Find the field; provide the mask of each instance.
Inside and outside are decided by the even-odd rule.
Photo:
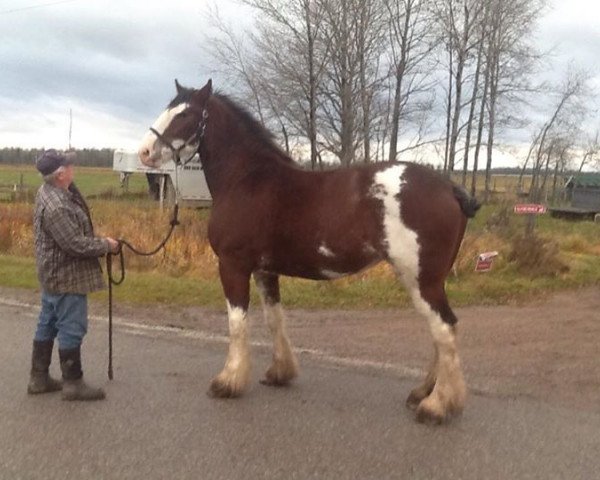
[[[537,235],[533,243],[521,238],[525,219],[512,213],[513,199],[504,195],[504,199],[484,207],[470,224],[462,248],[447,285],[452,303],[456,305],[479,304],[501,304],[530,298],[546,292],[600,283],[600,224],[589,222],[574,223],[543,216],[537,220]],[[117,300],[145,304],[174,302],[186,305],[222,306],[224,302],[217,274],[217,260],[205,237],[209,211],[185,209],[180,213],[181,222],[165,251],[150,259],[127,255],[127,280],[117,291]],[[89,200],[97,233],[126,239],[143,249],[150,249],[162,239],[168,227],[170,211],[161,211],[155,202],[145,199],[145,177],[134,174],[127,195],[120,190],[118,174],[108,169],[78,168],[75,181]],[[319,282],[282,278],[282,294],[285,305],[304,308],[382,308],[408,305],[408,297],[386,265],[380,265],[366,272],[332,282]],[[0,285],[37,289],[33,251],[31,220],[33,194],[42,181],[33,168],[0,166],[0,185],[20,183],[21,173],[28,193],[17,200],[0,202]],[[479,273],[474,271],[475,259],[479,253],[494,250],[500,252],[491,272]],[[504,192],[513,191],[513,178],[495,178]]]

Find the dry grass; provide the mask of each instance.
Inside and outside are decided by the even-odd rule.
[[[510,205],[485,206],[469,226],[447,285],[454,304],[500,303],[547,291],[600,282],[600,256],[599,225],[591,222],[571,223],[546,217],[538,220],[536,245],[523,243],[519,236],[524,230],[524,218],[509,214]],[[217,260],[207,241],[208,211],[182,209],[180,213],[181,225],[177,227],[164,252],[150,258],[127,254],[128,280],[119,290],[119,299],[136,302],[161,301],[179,303],[194,302],[205,305],[222,305],[223,299],[218,277]],[[282,292],[288,305],[304,308],[318,307],[355,308],[395,307],[409,305],[409,299],[396,280],[390,267],[384,263],[355,275],[330,282],[314,282],[298,279],[282,279]],[[97,233],[126,239],[142,250],[151,250],[162,240],[168,229],[171,210],[161,211],[154,202],[92,199],[90,203]],[[0,203],[0,274],[3,285],[35,288],[37,284],[33,262],[32,203]],[[473,272],[478,254],[491,250],[499,251],[492,272],[484,274]]]
[[[519,235],[513,238],[511,249],[509,256],[509,260],[515,262],[518,269],[521,274],[532,277],[541,276],[557,276],[568,271],[569,267],[561,257],[558,243],[550,239],[541,237],[536,235]]]

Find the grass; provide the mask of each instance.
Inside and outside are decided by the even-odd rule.
[[[538,218],[536,232],[555,246],[560,262],[569,268],[564,271],[552,271],[545,275],[533,275],[520,271],[516,262],[509,260],[514,249],[514,238],[524,232],[525,217],[512,214],[512,201],[484,206],[475,219],[471,221],[453,272],[446,283],[452,305],[499,304],[524,300],[553,291],[581,286],[600,284],[600,225],[592,222],[571,222],[544,215]],[[208,211],[184,209],[180,213],[181,224],[176,230],[165,251],[150,259],[127,255],[127,280],[115,290],[116,300],[144,304],[155,303],[169,303],[223,307],[224,299],[218,277],[217,259],[207,242]],[[107,191],[118,191],[118,175],[107,169],[82,169],[77,170],[77,182],[86,195],[97,196],[89,201],[98,234],[125,238],[140,248],[149,250],[161,240],[168,226],[170,211],[160,211],[154,202],[118,195],[106,195]],[[356,309],[402,307],[409,305],[409,297],[386,265],[380,265],[366,272],[331,282],[317,282],[298,279],[281,278],[282,301],[288,306],[296,308],[341,308]],[[32,205],[30,200],[0,204],[0,285],[33,289],[38,288],[33,257]],[[492,250],[499,252],[492,271],[484,274],[474,272],[474,262],[479,253]],[[0,167],[0,184],[21,168]],[[32,168],[27,178],[39,185],[40,179]],[[143,183],[136,188],[145,189],[143,176],[138,176]],[[93,296],[103,299],[107,293],[100,293]],[[252,291],[253,302],[257,302],[256,292]]]
[[[111,195],[118,196],[121,192],[121,188],[119,184],[119,173],[107,168],[81,167],[75,166],[75,182],[84,195],[88,198],[102,195],[107,196]],[[41,177],[39,173],[34,166],[22,165],[17,166],[0,164],[0,185],[20,185],[22,179],[24,188],[30,192],[35,192],[42,182]],[[129,192],[134,193],[147,192],[147,183],[144,175],[138,174],[130,176]]]

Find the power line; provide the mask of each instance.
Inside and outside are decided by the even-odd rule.
[[[43,8],[61,4],[70,3],[74,2],[79,0],[62,0],[58,1],[49,3],[33,5],[30,6],[13,9],[8,10],[0,11],[0,15],[8,14],[13,13],[19,12],[27,10]]]

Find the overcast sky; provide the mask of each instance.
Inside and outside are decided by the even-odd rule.
[[[0,0],[0,146],[43,147],[66,148],[68,141],[69,108],[73,110],[73,147],[105,147],[135,149],[144,132],[174,94],[173,79],[178,78],[184,85],[201,86],[210,75],[218,88],[218,82],[202,52],[202,31],[206,28],[204,12],[210,0]],[[547,75],[562,71],[571,58],[595,76],[594,84],[600,93],[600,2],[596,0],[550,0],[551,8],[540,23],[537,38],[538,46],[544,50],[557,47]],[[224,18],[233,21],[243,21],[240,7],[230,0],[219,0],[219,7]]]

